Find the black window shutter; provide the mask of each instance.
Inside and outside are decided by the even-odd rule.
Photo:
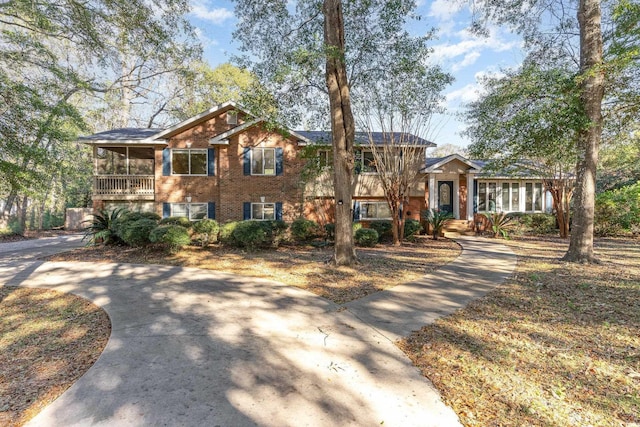
[[[215,219],[216,217],[215,206],[215,202],[208,202],[208,208],[207,206],[208,212],[208,218],[211,219]]]
[[[282,220],[283,214],[282,209],[283,211],[283,203],[281,202],[276,202],[275,205],[275,219],[278,220]]]
[[[244,148],[243,155],[243,165],[244,175],[251,175],[251,163],[250,148]]]
[[[249,202],[244,202],[243,205],[243,219],[246,220],[250,220],[251,218],[251,203]]]
[[[207,172],[208,176],[214,176],[215,174],[215,149],[213,148],[208,148],[208,155]]]
[[[476,213],[478,212],[478,197],[477,199],[478,191],[478,183],[477,179],[474,179],[473,184],[473,212]]]
[[[284,161],[283,158],[284,151],[283,148],[279,147],[275,149],[276,171],[276,175],[279,176],[283,174]]]
[[[164,150],[163,148],[162,159],[162,172],[163,176],[170,176],[171,174],[171,151],[169,148],[165,148]]]
[[[165,218],[170,217],[171,213],[171,207],[169,203],[163,203],[163,218]]]
[[[360,219],[360,202],[356,201],[354,201],[353,218],[354,221],[359,221]]]

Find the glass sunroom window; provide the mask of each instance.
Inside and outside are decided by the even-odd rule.
[[[96,153],[96,166],[98,175],[153,175],[154,171],[154,152],[153,148],[147,147],[98,147]]]

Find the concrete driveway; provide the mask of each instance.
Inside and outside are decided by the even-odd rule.
[[[20,250],[0,250],[0,285],[43,287],[74,293],[92,301],[105,309],[112,320],[112,335],[103,353],[94,366],[67,391],[27,425],[32,426],[359,426],[456,426],[460,424],[452,410],[442,403],[437,392],[390,340],[347,310],[311,293],[270,281],[234,276],[203,270],[162,266],[82,263],[45,263],[33,259],[25,245]],[[35,241],[33,250],[38,251],[43,247]]]

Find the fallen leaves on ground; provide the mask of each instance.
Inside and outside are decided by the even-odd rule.
[[[630,239],[600,239],[596,241],[596,254],[602,263],[591,265],[573,264],[559,261],[567,247],[567,241],[551,238],[521,238],[506,242],[518,255],[517,273],[502,286],[482,299],[399,342],[399,346],[434,384],[457,413],[465,426],[638,426],[640,422],[640,263],[640,241]]]
[[[34,416],[61,394],[94,364],[107,342],[110,334],[110,322],[106,313],[90,302],[79,297],[51,290],[8,287],[0,287],[0,426],[19,426]]]

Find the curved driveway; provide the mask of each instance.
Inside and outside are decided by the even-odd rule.
[[[383,293],[396,302],[384,308],[377,299],[365,298],[360,305],[353,303],[346,309],[305,291],[274,282],[196,269],[149,265],[74,263],[45,263],[34,260],[23,251],[17,266],[11,267],[12,251],[3,251],[0,244],[0,284],[51,288],[83,296],[104,308],[112,320],[112,335],[103,353],[94,366],[69,389],[28,424],[32,426],[160,426],[164,425],[205,426],[356,426],[459,426],[456,414],[441,401],[437,392],[390,340],[394,335],[388,307],[402,303],[405,292]],[[480,252],[464,250],[462,257],[482,255],[502,259],[505,278],[511,272],[515,257],[501,245],[485,241]],[[421,309],[414,302],[414,306],[397,312],[404,318]],[[448,311],[467,302],[454,298],[443,309]],[[473,276],[457,284],[462,288],[474,289]],[[440,280],[431,274],[415,288],[428,292],[427,279]],[[478,287],[476,292],[464,292],[469,299],[489,289]],[[382,319],[367,318],[376,312]],[[404,328],[413,325],[403,320]],[[465,247],[475,244],[462,241]]]

